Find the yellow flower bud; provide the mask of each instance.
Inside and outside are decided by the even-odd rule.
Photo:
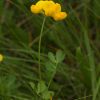
[[[0,54],[0,62],[4,61],[3,60],[3,56],[4,55]]]

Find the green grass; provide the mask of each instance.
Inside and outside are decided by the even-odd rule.
[[[100,39],[100,0],[55,0],[56,2],[60,2],[62,5],[62,9],[68,13],[68,17],[65,20],[56,22],[52,19],[48,17],[47,18],[44,26],[42,39],[41,46],[41,56],[40,54],[41,62],[40,61],[41,69],[41,74],[42,80],[39,79],[39,73],[38,64],[39,66],[38,57],[38,45],[41,28],[43,20],[43,15],[38,15],[32,14],[30,10],[30,5],[33,3],[29,0],[0,0],[0,54],[4,54],[4,60],[0,64],[0,100],[49,100],[51,95],[53,96],[53,100],[100,100],[100,69],[100,43],[99,45]],[[33,2],[34,4],[37,0]]]

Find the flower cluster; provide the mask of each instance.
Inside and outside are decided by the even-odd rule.
[[[39,0],[35,5],[31,5],[31,9],[32,13],[39,14],[37,13],[42,13],[46,16],[50,16],[51,17],[55,20],[57,20],[55,21],[61,20],[67,17],[67,13],[65,12],[61,12],[61,5],[58,3],[53,2],[55,1],[49,0]]]

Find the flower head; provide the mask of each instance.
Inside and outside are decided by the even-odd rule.
[[[4,61],[3,60],[3,56],[4,55],[0,54],[0,62]]]
[[[55,1],[49,0],[42,0],[38,1],[35,5],[31,5],[31,9],[32,13],[39,14],[37,13],[42,13],[46,16],[50,16],[51,17],[55,20],[57,21],[60,20],[65,19],[67,17],[67,13],[65,12],[61,12],[61,5],[58,3],[53,2]]]

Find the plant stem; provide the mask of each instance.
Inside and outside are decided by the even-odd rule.
[[[87,50],[89,63],[91,71],[91,77],[92,89],[92,93],[93,97],[92,95],[92,100],[96,100],[95,94],[96,82],[96,75],[95,66],[95,62],[93,53],[90,43],[88,36],[88,25],[89,27],[88,20],[88,14],[87,5],[89,5],[87,1],[88,0],[84,0],[85,5],[84,8],[84,10],[85,21],[84,26],[85,24],[84,34],[85,45]]]
[[[43,31],[46,18],[47,17],[44,17],[41,29],[40,33],[39,42],[38,53],[38,57],[39,69],[39,77],[41,81],[41,66],[40,65],[41,57],[40,52],[41,54],[41,43]]]

